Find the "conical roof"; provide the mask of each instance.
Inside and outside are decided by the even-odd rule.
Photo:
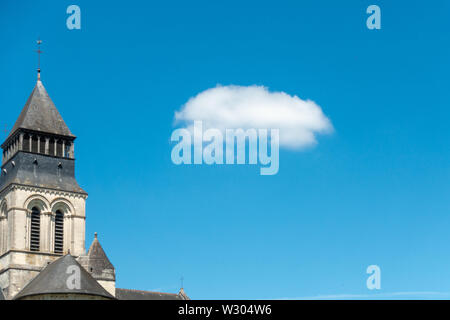
[[[101,276],[104,270],[114,270],[114,266],[112,264],[109,260],[100,243],[98,239],[97,233],[95,233],[94,239],[90,247],[87,255],[88,259],[88,270],[91,270],[91,274]]]
[[[69,254],[67,254],[47,266],[13,298],[15,299],[19,299],[30,296],[49,294],[68,294],[91,295],[114,299],[80,264],[76,261],[74,257]],[[79,269],[79,287],[70,285],[73,278]]]
[[[56,107],[52,101],[40,80],[38,80],[21,113],[10,133],[9,137],[15,133],[19,128],[32,130],[45,133],[74,137],[64,121]]]

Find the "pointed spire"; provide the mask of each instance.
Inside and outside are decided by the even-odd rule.
[[[48,134],[68,137],[72,139],[75,137],[70,131],[53,102],[49,96],[40,79],[40,56],[41,52],[40,47],[42,40],[37,40],[38,50],[36,51],[38,54],[37,82],[33,90],[8,136],[6,140],[2,145],[2,148],[10,137],[11,137],[20,129],[30,130]]]
[[[183,288],[181,288],[178,294],[180,296],[184,299],[182,300],[190,300],[190,299],[185,292]]]
[[[111,274],[111,276],[115,278],[115,271],[114,267],[111,262],[110,262],[99,241],[97,232],[95,232],[93,241],[91,245],[87,254],[87,270],[95,277],[104,275],[105,271]]]
[[[34,89],[33,90],[19,116],[8,138],[14,134],[19,129],[25,129],[63,136],[74,137],[64,121],[40,80],[38,80]]]
[[[37,77],[38,75],[37,81],[40,81],[40,71],[41,73],[40,64],[40,57],[41,53],[43,53],[40,49],[40,45],[42,44],[42,40],[38,39],[37,42],[38,50],[36,51],[38,54],[38,63],[37,74],[38,72]]]

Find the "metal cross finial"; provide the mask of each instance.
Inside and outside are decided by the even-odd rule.
[[[183,286],[184,284],[184,277],[182,276],[180,280],[181,280],[181,288],[185,287]]]
[[[42,44],[42,40],[38,39],[37,42],[38,50],[36,51],[38,54],[38,70],[37,68],[38,76],[38,80],[40,80],[40,70],[41,72],[40,65],[40,57],[41,53],[42,53],[44,52],[40,50],[40,45]]]

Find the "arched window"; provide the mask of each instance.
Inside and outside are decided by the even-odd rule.
[[[33,251],[39,251],[40,247],[40,211],[37,207],[33,207],[31,211],[31,224],[30,245],[30,250]]]
[[[63,253],[63,246],[64,240],[63,242],[64,236],[64,217],[63,213],[59,210],[57,210],[55,216],[55,233],[54,252],[57,253]]]

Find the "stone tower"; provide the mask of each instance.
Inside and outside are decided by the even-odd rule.
[[[36,85],[9,135],[1,146],[3,153],[0,180],[0,285],[6,298],[9,299],[15,295],[48,264],[68,253],[76,257],[85,255],[85,202],[88,195],[78,184],[75,178],[74,142],[76,137],[71,133],[46,91],[39,76]]]

